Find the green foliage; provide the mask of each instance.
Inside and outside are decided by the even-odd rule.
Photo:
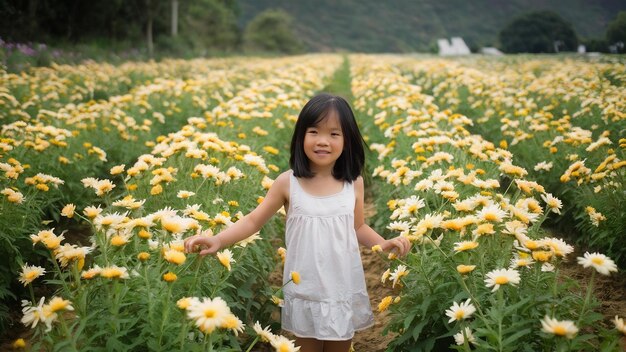
[[[179,1],[178,18],[179,29],[176,37],[171,37],[171,10],[170,1],[96,1],[86,2],[67,0],[52,1],[48,0],[15,3],[10,1],[0,0],[0,13],[14,15],[6,18],[0,24],[0,38],[5,41],[29,43],[34,41],[48,43],[60,47],[81,47],[81,53],[73,52],[72,55],[82,58],[113,58],[112,52],[122,56],[128,55],[133,48],[146,48],[146,28],[148,20],[152,20],[152,36],[156,45],[156,55],[169,55],[184,56],[189,54],[206,55],[209,50],[222,51],[230,51],[239,46],[239,31],[236,20],[237,12],[237,4],[231,0],[191,0]],[[33,65],[48,65],[52,61],[58,61],[60,52],[55,49],[55,53],[43,52],[44,56],[34,58],[22,57],[22,62],[34,61]],[[146,52],[138,51],[142,58],[147,58]]]
[[[215,0],[195,0],[188,3],[185,1],[179,1],[183,6],[180,10],[183,14],[181,18],[180,34],[176,37],[167,39],[174,42],[188,42],[192,48],[209,49],[232,50],[238,45],[239,37],[235,14],[232,9],[221,1]]]
[[[538,2],[521,0],[501,1],[479,0],[474,1],[446,0],[396,0],[392,2],[373,0],[322,0],[313,2],[307,1],[277,0],[239,0],[241,11],[240,23],[246,24],[259,13],[270,8],[282,8],[294,18],[294,29],[308,49],[319,51],[385,52],[437,52],[436,39],[454,36],[462,36],[471,49],[497,45],[497,30],[502,28],[513,18],[524,11],[543,10],[551,10],[558,13],[573,24],[578,34],[587,38],[604,37],[606,22],[615,15],[616,9],[625,9],[623,1],[613,0],[591,3],[578,0],[574,6],[571,0],[558,0]]]
[[[578,44],[576,34],[572,26],[556,13],[548,11],[540,11],[525,14],[516,18],[503,29],[499,35],[499,39],[502,49],[508,53],[552,53],[562,51],[575,51]]]
[[[587,53],[588,52],[595,52],[608,53],[609,51],[609,46],[608,42],[604,39],[591,39],[587,40],[583,40],[581,43],[585,45]]]
[[[303,51],[302,45],[294,33],[292,26],[293,18],[283,10],[273,10],[269,9],[260,13],[247,25],[244,35],[244,47],[249,51],[254,52],[258,51],[288,54],[293,54]]]
[[[613,45],[619,42],[623,44],[617,49],[622,53],[626,52],[626,11],[620,11],[615,19],[609,23],[606,34],[606,38],[609,44]]]

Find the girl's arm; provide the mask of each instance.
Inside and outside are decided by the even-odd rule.
[[[268,191],[263,201],[251,212],[217,235],[212,237],[198,236],[193,236],[186,239],[184,244],[186,252],[193,252],[200,251],[200,255],[213,254],[221,249],[232,245],[246,238],[259,231],[264,224],[285,204],[288,198],[289,186],[289,172],[284,172],[276,179]]]
[[[357,237],[360,244],[370,248],[376,245],[380,245],[383,250],[388,251],[395,248],[400,256],[404,256],[410,249],[411,245],[407,238],[402,236],[399,236],[389,240],[386,240],[365,223],[364,210],[364,185],[363,178],[359,177],[354,182],[356,200],[355,207],[355,224],[354,224]]]

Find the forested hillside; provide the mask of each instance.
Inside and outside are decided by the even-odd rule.
[[[367,0],[329,0],[307,1],[279,0],[240,0],[239,4],[240,14],[239,22],[242,27],[258,13],[268,8],[281,8],[293,16],[295,30],[310,50],[340,50],[378,52],[426,51],[435,47],[437,38],[456,36],[462,36],[470,47],[497,46],[498,32],[513,18],[523,13],[535,10],[552,10],[571,23],[581,39],[603,38],[607,23],[613,19],[619,10],[626,10],[626,2],[617,0],[556,0],[552,1],[530,0],[512,0],[508,1],[488,0],[465,1],[461,0],[397,0],[389,1]]]

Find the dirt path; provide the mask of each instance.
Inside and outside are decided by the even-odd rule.
[[[371,305],[374,312],[375,322],[374,326],[370,328],[356,333],[353,341],[354,345],[355,351],[369,351],[373,352],[384,351],[389,342],[396,336],[392,333],[385,336],[382,335],[384,328],[389,321],[388,312],[378,313],[377,306],[385,296],[392,295],[392,290],[388,287],[383,286],[380,281],[381,276],[384,271],[388,269],[388,264],[378,254],[374,253],[369,249],[361,249],[361,255],[365,273],[365,277]]]

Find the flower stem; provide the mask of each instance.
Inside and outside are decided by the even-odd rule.
[[[258,342],[259,338],[259,336],[256,336],[252,343],[250,345],[246,350],[245,352],[250,352],[253,346]]]
[[[595,278],[596,272],[595,269],[592,273],[592,276],[590,280],[588,285],[586,294],[582,309],[581,310],[579,318],[577,322],[577,326],[580,327],[580,324],[583,318],[586,313],[586,310],[589,303],[591,297],[591,293],[593,289],[594,280]]]

